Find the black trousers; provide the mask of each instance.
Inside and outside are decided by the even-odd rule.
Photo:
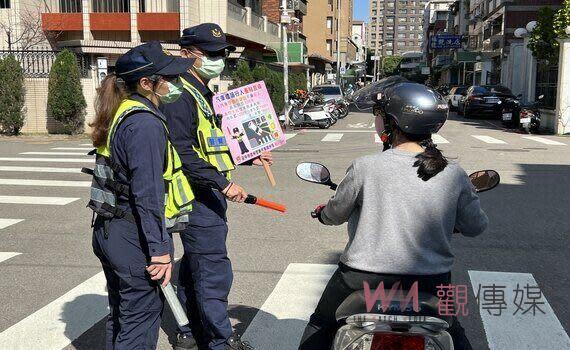
[[[338,268],[329,281],[317,306],[306,327],[300,343],[299,350],[330,350],[336,332],[340,326],[335,317],[336,310],[347,297],[355,291],[363,289],[363,282],[367,281],[373,290],[382,281],[385,288],[389,288],[398,281],[403,289],[409,289],[414,282],[418,282],[418,288],[420,292],[437,295],[437,286],[443,284],[450,284],[451,277],[450,273],[435,275],[397,275],[373,273],[354,269],[340,263]],[[458,320],[455,317],[448,331],[453,339],[455,350],[473,350]]]

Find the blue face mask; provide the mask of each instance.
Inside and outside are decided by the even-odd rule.
[[[169,92],[163,95],[156,93],[162,103],[167,104],[176,102],[182,95],[183,93],[183,87],[182,83],[178,77],[177,79],[173,81],[174,82],[168,81],[166,82],[169,89]]]

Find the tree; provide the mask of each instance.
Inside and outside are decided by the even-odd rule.
[[[542,7],[538,13],[537,25],[530,35],[528,46],[536,60],[547,60],[550,62],[557,62],[558,60],[559,43],[556,39],[557,35],[555,32],[552,21],[555,11],[548,7]]]
[[[293,93],[297,90],[307,90],[307,79],[305,74],[301,73],[292,73],[294,74],[290,74],[289,89],[289,94]]]
[[[382,59],[382,71],[384,76],[388,76],[393,75],[402,58],[401,56],[387,56]]]
[[[24,50],[28,50],[43,43],[47,43],[47,38],[42,28],[41,12],[41,5],[38,4],[34,7],[25,6],[20,12],[20,17],[16,20],[10,15],[0,22],[0,30],[4,32],[6,38],[6,42],[9,52],[15,49]]]
[[[567,38],[568,34],[566,33],[566,29],[570,24],[570,0],[564,0],[562,7],[559,9],[554,17],[554,30],[558,38]]]
[[[24,77],[23,69],[13,55],[9,55],[4,59],[0,61],[0,132],[12,135],[18,135],[23,127],[25,118],[24,111],[25,94]]]
[[[48,98],[47,107],[48,115],[52,117],[63,125],[65,133],[74,134],[79,133],[83,131],[86,103],[85,99],[83,95],[78,64],[75,56],[70,50],[64,50],[58,54],[50,72],[48,87]]]
[[[257,64],[253,71],[253,75],[254,81],[264,80],[275,109],[278,112],[282,110],[284,106],[284,85],[283,78],[281,74],[268,68],[266,64]]]
[[[235,88],[250,84],[254,82],[252,71],[247,61],[240,60],[235,71],[232,74],[232,78],[233,82],[230,88]]]

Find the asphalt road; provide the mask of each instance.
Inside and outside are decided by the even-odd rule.
[[[569,254],[570,138],[539,135],[538,139],[502,130],[494,120],[473,120],[451,117],[436,140],[446,156],[459,162],[468,172],[483,169],[495,169],[502,175],[502,184],[495,190],[481,194],[481,201],[491,221],[488,231],[478,238],[457,237],[452,241],[457,261],[452,273],[454,284],[468,286],[468,316],[459,317],[475,349],[524,349],[516,342],[528,336],[527,345],[541,337],[554,349],[570,348],[566,331],[570,324],[570,313],[567,308]],[[91,249],[91,213],[86,207],[89,177],[78,172],[91,158],[81,154],[87,152],[89,139],[38,137],[0,138],[0,349],[102,349],[103,328],[106,300],[101,268]],[[326,201],[333,193],[326,188],[300,181],[293,172],[298,162],[315,161],[329,166],[334,180],[339,181],[353,158],[379,151],[380,144],[375,143],[373,119],[370,114],[353,113],[327,131],[316,129],[290,131],[287,145],[275,151],[276,163],[273,169],[277,182],[275,189],[270,186],[262,169],[257,167],[239,167],[234,180],[252,194],[285,204],[289,211],[284,215],[247,205],[230,204],[229,213],[230,233],[228,244],[235,276],[230,299],[230,313],[234,327],[260,349],[294,349],[306,319],[346,243],[346,227],[324,227],[310,217],[309,212],[315,205]],[[523,319],[514,317],[513,286],[538,285],[544,314],[528,312]],[[480,285],[486,289],[491,283],[504,288],[507,307],[501,316],[491,316],[486,308],[480,312],[475,297]],[[158,349],[170,349],[174,336],[174,321],[167,310]],[[183,252],[176,236],[178,258]],[[527,293],[526,303],[532,295]]]

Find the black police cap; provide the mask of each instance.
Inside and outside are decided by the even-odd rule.
[[[167,76],[174,76],[179,75],[187,71],[194,63],[196,59],[182,58],[173,56],[164,51],[161,45],[158,41],[153,41],[138,46],[130,50],[118,59],[115,66],[117,76],[128,82],[135,82],[142,78],[154,75]]]
[[[179,41],[180,46],[185,47],[192,46],[196,47],[205,52],[216,52],[224,50],[235,51],[236,47],[226,42],[226,34],[222,30],[220,26],[214,23],[204,23],[196,26],[184,29],[181,37]]]

